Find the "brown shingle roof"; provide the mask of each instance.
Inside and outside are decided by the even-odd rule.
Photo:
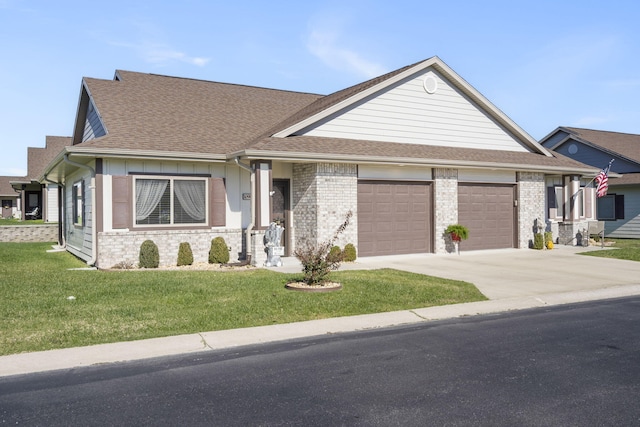
[[[500,164],[517,166],[521,170],[525,164],[535,169],[549,170],[563,169],[592,172],[596,169],[554,152],[552,157],[535,153],[476,149],[383,142],[307,136],[293,136],[295,137],[279,138],[274,137],[264,138],[245,153],[254,156],[277,156],[282,153],[292,157],[298,155],[300,159],[320,157],[327,155],[352,159],[359,159],[369,161],[409,162],[430,165],[444,165],[458,162],[478,166],[484,165],[491,167]]]
[[[579,138],[592,144],[623,156],[629,159],[640,163],[640,135],[614,132],[568,127],[562,127]]]
[[[213,82],[124,71],[118,71],[121,81],[111,81],[88,78],[84,79],[107,130],[107,136],[79,144],[94,147],[197,153],[225,154],[239,149],[273,125],[318,99],[320,95]]]
[[[274,133],[283,130],[408,70],[426,61],[421,61],[327,96],[125,71],[117,71],[117,80],[84,79],[85,85],[93,100],[107,131],[107,135],[79,144],[73,148],[98,152],[112,150],[117,152],[146,151],[228,157],[233,154],[270,155],[277,152],[302,161],[305,154],[312,158],[340,156],[355,162],[359,158],[373,158],[375,162],[387,159],[413,159],[414,163],[427,164],[466,163],[476,165],[529,165],[550,170],[563,167],[582,171],[591,169],[580,163],[560,156],[551,157],[541,154],[465,149],[305,136],[271,137]]]
[[[629,173],[623,174],[617,178],[612,178],[608,181],[610,186],[627,185],[636,185],[640,184],[640,173]]]
[[[18,195],[14,190],[10,184],[10,182],[17,181],[26,181],[27,179],[26,177],[6,176],[0,176],[0,196],[17,197]]]
[[[71,137],[51,136],[46,136],[46,145],[44,148],[28,147],[28,177],[32,180],[37,180],[44,172],[45,167],[60,153],[65,146],[70,146],[72,142]]]

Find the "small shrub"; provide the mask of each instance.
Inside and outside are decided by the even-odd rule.
[[[220,236],[213,239],[211,243],[211,247],[209,253],[209,263],[214,264],[224,264],[229,262],[229,251],[226,243],[223,237]]]
[[[191,247],[188,242],[183,242],[179,244],[179,249],[177,262],[177,266],[192,265],[193,263],[193,255]]]
[[[357,254],[355,246],[351,243],[347,243],[343,251],[343,261],[348,262],[354,262],[357,258]]]
[[[543,249],[545,245],[544,241],[544,237],[542,233],[536,233],[534,237],[534,241],[533,248],[538,250],[542,250]]]
[[[545,243],[552,242],[553,242],[553,233],[549,231],[550,232],[544,232],[544,237]]]
[[[303,267],[303,281],[308,285],[323,285],[327,280],[328,276],[332,270],[337,270],[342,260],[342,255],[335,260],[330,256],[330,252],[335,242],[348,226],[352,215],[350,210],[346,216],[345,220],[338,228],[331,239],[322,243],[314,245],[308,245],[302,248],[297,248],[293,254],[301,263]]]
[[[142,244],[140,248],[139,261],[139,266],[142,268],[157,268],[159,265],[159,251],[157,246],[154,242],[150,240],[145,240]]]
[[[338,246],[332,246],[327,256],[328,260],[331,262],[339,262],[343,260],[343,253],[340,247]]]
[[[135,268],[134,262],[130,261],[122,261],[112,266],[112,269],[120,269],[124,270],[133,269]]]

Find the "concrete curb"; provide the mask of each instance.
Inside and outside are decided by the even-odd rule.
[[[66,369],[112,363],[238,347],[254,344],[270,343],[329,334],[334,334],[418,323],[467,316],[496,313],[533,308],[640,295],[640,285],[626,285],[600,289],[546,294],[425,308],[384,313],[325,319],[287,324],[218,331],[126,342],[12,355],[0,356],[0,377]]]

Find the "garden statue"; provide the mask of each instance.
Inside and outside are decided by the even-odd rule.
[[[281,258],[284,253],[284,248],[281,244],[281,239],[284,228],[272,221],[266,231],[264,239],[267,253],[267,259],[264,266],[270,267],[272,266],[279,267],[283,265]]]

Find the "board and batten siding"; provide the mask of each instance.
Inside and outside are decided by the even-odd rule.
[[[609,189],[609,194],[624,194],[624,219],[613,221],[605,221],[605,236],[613,238],[629,238],[640,239],[640,186],[626,187],[617,187],[611,186]]]
[[[300,131],[296,134],[304,135],[427,145],[526,152],[530,151],[513,136],[495,122],[476,105],[434,71],[428,68],[426,72],[398,84],[381,93],[362,101],[348,109]],[[434,93],[427,93],[424,87],[424,81],[427,77],[437,79],[437,88]]]

